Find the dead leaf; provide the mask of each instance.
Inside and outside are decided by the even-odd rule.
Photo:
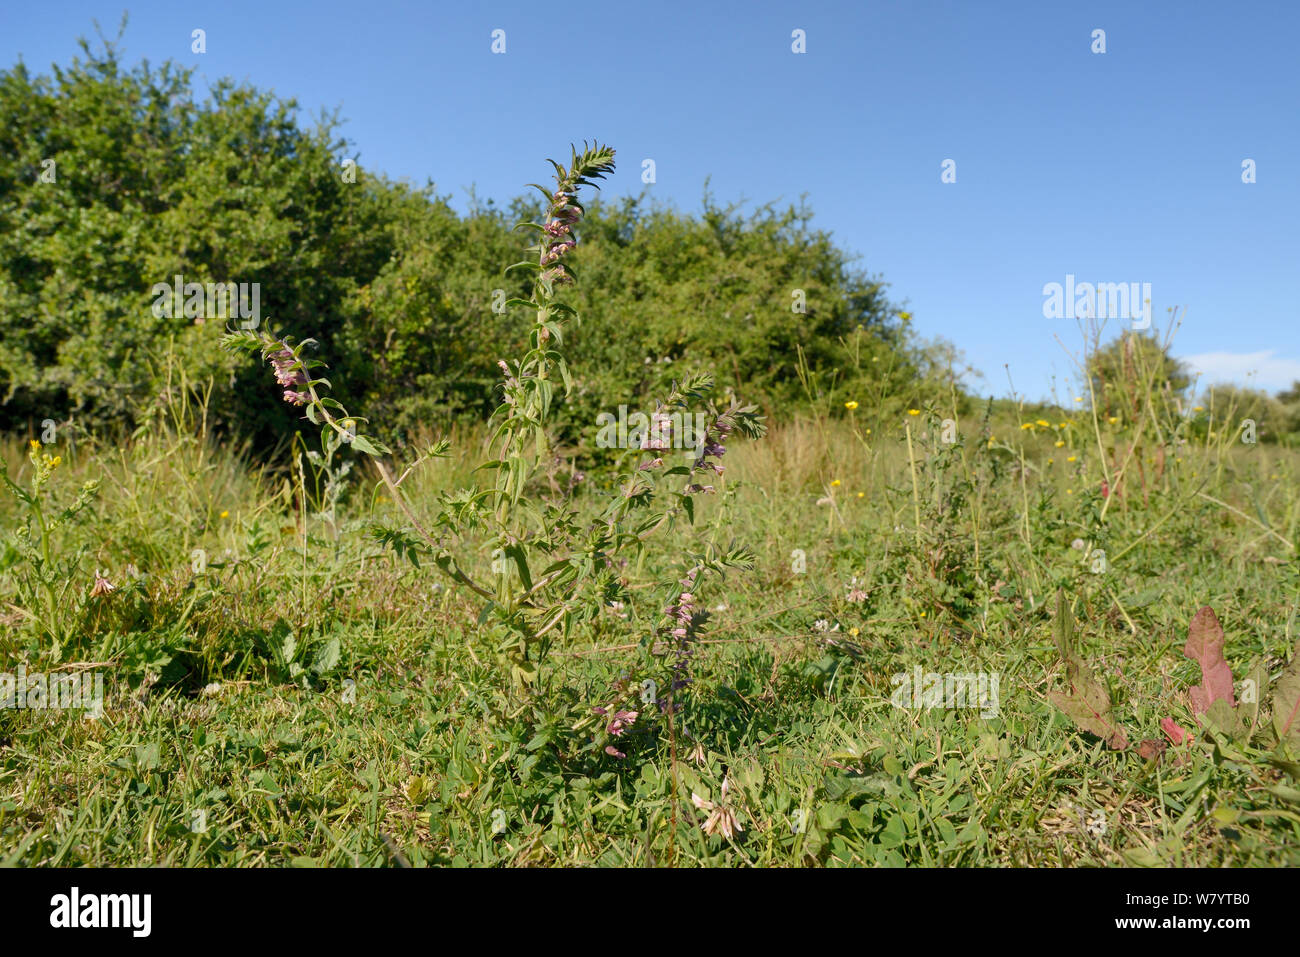
[[[1145,760],[1150,760],[1158,758],[1166,750],[1167,746],[1166,742],[1158,739],[1144,739],[1139,745],[1137,749],[1139,756]]]

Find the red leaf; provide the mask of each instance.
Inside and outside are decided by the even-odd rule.
[[[1163,731],[1175,746],[1181,745],[1190,741],[1192,737],[1190,733],[1177,724],[1171,717],[1166,717],[1161,719],[1160,724]]]
[[[1192,687],[1189,692],[1194,714],[1199,715],[1206,713],[1214,701],[1222,699],[1235,708],[1232,673],[1223,655],[1224,639],[1223,630],[1212,608],[1205,606],[1199,610],[1190,622],[1188,638],[1184,648],[1184,655],[1198,662],[1201,669],[1202,683]]]

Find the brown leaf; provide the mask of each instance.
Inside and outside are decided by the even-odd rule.
[[[1203,716],[1216,700],[1225,700],[1230,707],[1235,707],[1232,672],[1223,655],[1224,640],[1223,630],[1212,608],[1204,605],[1190,621],[1188,637],[1184,649],[1184,655],[1198,662],[1202,675],[1202,683],[1192,687],[1189,692],[1194,714]]]
[[[1139,745],[1137,749],[1139,756],[1145,760],[1151,760],[1157,758],[1164,753],[1167,747],[1166,742],[1156,739],[1144,739]]]

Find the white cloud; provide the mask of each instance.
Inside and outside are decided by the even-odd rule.
[[[1287,358],[1278,356],[1275,349],[1251,353],[1212,352],[1181,357],[1193,373],[1201,373],[1200,386],[1227,382],[1271,392],[1284,390],[1300,378],[1300,359]]]

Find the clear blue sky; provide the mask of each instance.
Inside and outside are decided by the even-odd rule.
[[[1074,274],[1080,282],[1150,282],[1155,325],[1163,326],[1170,305],[1189,307],[1174,350],[1214,377],[1279,389],[1300,376],[1300,237],[1300,55],[1300,3],[854,2],[619,3],[582,16],[571,3],[183,2],[132,3],[124,56],[194,65],[199,86],[227,75],[299,100],[307,116],[338,106],[363,165],[420,183],[430,178],[463,209],[471,184],[482,198],[509,199],[570,141],[596,137],[618,148],[621,168],[606,193],[638,193],[642,158],[657,163],[652,195],[697,210],[707,176],[718,200],[796,200],[806,192],[817,219],[911,310],[919,333],[948,337],[985,376],[980,390],[1006,394],[1006,362],[1021,394],[1049,396],[1054,374],[1068,403],[1072,366],[1054,335],[1078,347],[1076,324],[1043,316],[1043,286]],[[120,2],[5,3],[0,15],[0,65],[23,61],[40,73],[73,57],[77,35],[93,36],[93,18],[112,36],[124,8]],[[940,183],[941,162],[956,160],[957,183]],[[491,53],[492,30],[506,30],[506,54]],[[194,28],[206,30],[206,54],[190,51]],[[806,30],[806,54],[791,52],[794,29]],[[1241,163],[1257,163],[1257,183],[1242,184]],[[1092,53],[1092,30],[1106,32],[1106,53]]]

